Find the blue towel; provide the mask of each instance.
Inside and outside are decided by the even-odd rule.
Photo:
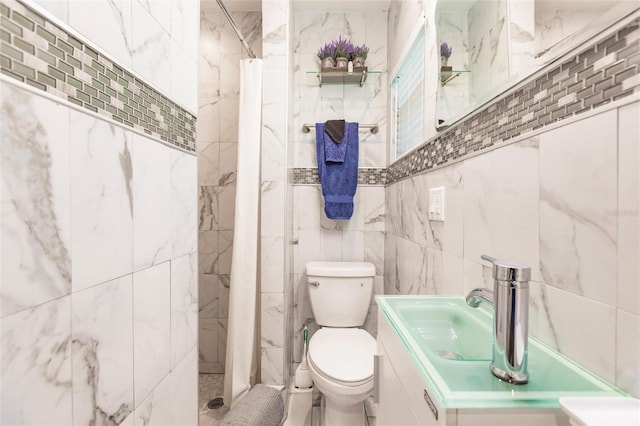
[[[325,161],[329,161],[339,163],[344,163],[347,146],[346,142],[347,134],[345,130],[342,139],[335,141],[329,133],[325,131],[323,134]],[[345,123],[345,129],[348,125]]]
[[[354,207],[353,200],[357,187],[358,175],[358,158],[359,154],[358,123],[346,123],[346,130],[344,140],[340,145],[345,145],[345,161],[341,163],[326,161],[324,143],[325,134],[323,123],[316,123],[316,147],[319,176],[325,201],[324,209],[327,218],[335,220],[348,220],[352,216]]]

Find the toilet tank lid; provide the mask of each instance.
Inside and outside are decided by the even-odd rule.
[[[306,266],[306,271],[308,276],[351,277],[373,277],[375,274],[375,266],[369,262],[309,262]]]

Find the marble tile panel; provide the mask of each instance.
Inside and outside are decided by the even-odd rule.
[[[218,317],[218,291],[220,278],[218,274],[212,274],[208,275],[204,274],[200,274],[198,282],[198,306],[199,304],[198,318],[203,319],[214,319]]]
[[[218,261],[219,271],[220,274],[229,274],[231,273],[233,245],[233,231],[220,231],[219,234],[218,248],[219,252],[219,257]]]
[[[133,203],[132,134],[108,122],[71,110],[70,115],[71,181],[71,219],[73,224],[72,231],[72,262],[73,290],[76,291],[130,273],[133,268]]]
[[[279,181],[264,181],[264,175],[261,187],[262,201],[261,218],[262,236],[280,236],[284,235],[285,201],[285,190],[283,182]]]
[[[202,232],[207,231],[215,231],[219,230],[219,188],[214,186],[200,186],[200,193],[198,199],[198,231]]]
[[[100,47],[116,59],[118,63],[127,67],[131,67],[133,54],[132,50],[132,0],[113,0],[115,1],[101,2],[68,1],[69,25]]]
[[[171,47],[169,34],[138,1],[132,1],[132,20],[135,24],[131,27],[131,49],[133,69],[163,93],[171,93]]]
[[[189,111],[195,114],[198,110],[198,68],[197,55],[190,55],[185,47],[177,44],[175,40],[171,40],[171,48],[170,52],[171,62],[171,99]],[[197,28],[197,20],[195,20],[189,25],[194,28]],[[197,49],[197,41],[194,45],[193,49]],[[187,2],[197,3],[190,0],[184,0]]]
[[[219,231],[200,231],[198,234],[199,275],[212,275],[219,272]]]
[[[63,22],[68,24],[69,18],[69,0],[54,1],[46,0],[36,0],[36,3],[42,7],[57,18]]]
[[[198,110],[197,133],[197,139],[198,149],[205,148],[208,143],[218,143],[220,140],[220,101],[217,97],[209,99],[203,99],[199,101]]]
[[[171,378],[168,373],[157,386],[153,390],[136,408],[133,413],[134,419],[134,426],[156,425],[161,426],[171,426],[171,412],[172,398]]]
[[[218,321],[217,319],[199,319],[199,343],[198,347],[199,353],[199,363],[214,363],[219,361],[218,356],[218,339],[217,335]]]
[[[171,0],[172,7],[171,14],[171,29],[170,33],[173,39],[185,50],[189,57],[195,60],[198,54],[198,36],[199,32],[198,25],[200,13],[199,2],[191,0]]]
[[[227,336],[228,324],[228,319],[219,319],[217,325],[217,337],[218,341],[217,345],[218,351],[218,359],[220,364],[224,367],[226,359]]]
[[[538,338],[565,355],[611,383],[615,383],[616,371],[616,316],[615,309],[598,302],[589,299],[545,284],[542,288],[541,305],[538,314]],[[593,336],[598,336],[598,344],[594,345]],[[589,334],[583,331],[589,329]]]
[[[240,61],[243,57],[241,52],[243,49],[235,33],[233,33],[234,40],[233,41],[233,46],[236,46],[237,53],[228,53],[224,52],[224,43],[221,44],[220,66],[220,96],[223,98],[239,98],[240,92]]]
[[[220,143],[219,172],[219,179],[217,185],[224,186],[235,185],[237,177],[237,155],[238,145],[235,143]]]
[[[364,261],[365,255],[365,231],[342,231],[342,261],[356,262],[360,262]]]
[[[616,355],[616,377],[615,384],[620,388],[635,398],[640,398],[640,350],[638,344],[640,340],[640,317],[636,315],[618,309],[617,314]]]
[[[276,121],[262,127],[262,170],[262,181],[273,181],[284,180],[286,173],[285,161],[286,145],[285,126],[284,122],[280,123]],[[282,109],[278,106],[267,105],[263,107],[263,123],[267,123],[265,113],[274,109]],[[284,117],[285,111],[277,112]]]
[[[219,168],[220,166],[220,144],[214,142],[202,143],[198,142],[198,184],[206,186],[217,186],[220,178]]]
[[[229,143],[237,143],[238,139],[238,125],[239,103],[238,98],[220,98],[219,103],[220,107],[219,111],[220,117],[220,142]]]
[[[400,238],[386,232],[385,239],[384,275],[384,294],[399,294],[399,289],[398,278],[399,274],[398,263],[398,247],[397,240]]]
[[[261,348],[282,348],[284,341],[283,330],[284,332],[284,297],[282,293],[263,293],[261,295],[261,322],[262,326],[261,339]]]
[[[481,254],[487,254],[496,258],[529,265],[532,269],[532,279],[538,280],[538,210],[538,142],[534,138],[471,159],[464,162],[464,258],[479,263]]]
[[[426,186],[426,175],[418,175],[405,180],[401,182],[401,190],[400,209],[402,227],[400,235],[405,238],[421,245],[426,245],[428,241],[433,240],[432,231],[428,226],[427,216],[428,214],[428,196],[425,196],[424,190]]]
[[[287,31],[287,27],[284,23],[288,21],[291,12],[289,3],[284,2],[264,2],[262,10],[263,58],[266,63],[285,55],[284,51],[286,42]]]
[[[197,254],[195,252],[171,261],[171,314],[171,368],[175,367],[197,343],[198,325],[198,287]],[[210,304],[215,303],[211,300]]]
[[[153,17],[162,27],[167,32],[171,31],[171,2],[166,0],[137,0]]]
[[[0,387],[1,423],[6,425],[31,424],[72,424],[72,411],[71,316],[71,297],[67,296],[30,309],[27,309],[2,319],[2,329],[0,333]],[[34,400],[38,402],[38,409],[33,409]]]
[[[221,274],[218,288],[219,318],[225,319],[228,318],[229,306],[230,274]]]
[[[0,253],[0,310],[3,316],[71,293],[71,243],[68,109],[9,85],[2,83],[0,89],[4,95],[1,103],[2,121],[0,125],[0,154],[2,159],[0,195],[0,213],[1,245],[12,248]]]
[[[151,391],[170,370],[172,353],[171,336],[171,262],[165,262],[133,274],[133,292],[134,304],[133,308],[134,328],[134,398],[137,406],[144,400]]]
[[[463,290],[464,282],[464,262],[463,258],[451,255],[443,251],[442,256],[442,275],[441,294],[446,295],[466,295]]]
[[[300,55],[305,54],[316,54],[319,48],[318,34],[320,33],[322,27],[323,15],[321,12],[297,12],[295,15],[295,29],[297,36],[295,40],[297,43],[295,53]],[[323,40],[321,44],[328,42],[331,40]]]
[[[171,150],[171,225],[172,259],[195,251],[197,242],[197,167],[197,157],[175,150]]]
[[[198,375],[197,348],[193,348],[190,352],[171,372],[170,379],[172,392],[171,393],[171,423],[174,425],[198,425]]]
[[[220,54],[217,48],[217,41],[209,39],[210,35],[201,32],[200,41],[200,51],[198,61],[198,104],[200,108],[204,103],[212,101],[216,99],[220,96],[220,75],[221,71],[220,66]],[[209,22],[203,19],[200,26],[209,24]]]
[[[444,252],[427,247],[426,250],[426,270],[425,293],[431,295],[443,293],[443,253]]]
[[[315,186],[294,186],[294,209],[297,209],[299,229],[302,230],[315,230],[319,229],[323,208],[324,205],[320,188],[321,187],[313,185]]]
[[[342,231],[336,230],[326,230],[322,229],[320,233],[320,261],[342,261],[343,257],[343,238]]]
[[[298,234],[298,242],[297,249],[294,253],[294,257],[295,273],[302,274],[305,272],[307,263],[321,259],[321,231],[316,229],[317,230],[300,230]]]
[[[284,353],[282,348],[272,347],[261,348],[261,379],[263,384],[268,385],[282,385],[284,382],[283,371],[283,365]]]
[[[385,235],[384,231],[364,231],[364,261],[373,263],[375,265],[376,275],[383,275],[384,271],[385,245]]]
[[[445,222],[427,220],[425,224],[427,227],[427,245],[432,248],[459,257],[463,257],[464,185],[463,181],[464,167],[462,162],[454,165],[435,171],[426,175],[426,187],[420,193],[423,198],[429,200],[429,192],[432,188],[445,187]]]
[[[385,189],[383,186],[375,187],[361,187],[364,197],[364,231],[385,231]]]
[[[284,279],[285,257],[284,258],[285,245],[283,237],[265,237],[261,237],[261,246],[260,250],[261,260],[260,264],[261,266],[261,291],[264,293],[282,293],[284,286]]]
[[[73,421],[77,424],[117,424],[122,422],[134,409],[133,304],[132,276],[129,275],[95,287],[72,294],[72,342],[73,382]]]
[[[236,186],[232,184],[225,186],[218,186],[216,189],[218,200],[218,217],[219,221],[218,226],[220,230],[232,231],[235,226],[235,213],[236,191]]]
[[[412,241],[401,238],[397,239],[397,251],[396,255],[397,271],[397,280],[396,285],[400,294],[425,294],[425,289],[427,274],[427,262],[426,247],[420,245]]]
[[[617,209],[616,174],[617,159],[615,138],[617,117],[614,110],[545,133],[540,136],[540,261],[543,283],[613,306],[616,304],[617,257],[616,253],[617,239],[617,216],[610,214]]]
[[[637,261],[640,257],[640,173],[638,165],[640,161],[640,129],[637,124],[637,118],[640,114],[640,103],[635,103],[619,109],[618,126],[618,194],[617,220],[618,230],[618,294],[617,307],[640,316],[640,262]]]
[[[466,295],[472,290],[476,288],[482,288],[493,289],[494,285],[492,270],[492,268],[487,265],[472,261],[464,257],[463,262],[463,282],[462,295]]]
[[[401,202],[402,198],[402,186],[400,181],[391,185],[385,187],[385,232],[397,236],[402,236],[402,206]]]
[[[132,181],[134,202],[133,207],[133,253],[134,269],[139,270],[168,260],[171,256],[170,229],[168,225],[170,221],[170,155],[171,149],[148,138],[133,133],[133,147],[132,151],[133,177]]]

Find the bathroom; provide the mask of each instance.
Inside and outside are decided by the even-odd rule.
[[[529,82],[522,71],[460,119],[450,107],[451,122],[437,123],[446,104],[440,78],[439,37],[434,20],[440,1],[321,2],[223,1],[256,56],[262,59],[259,244],[256,320],[257,382],[283,389],[283,401],[292,421],[293,374],[302,359],[303,327],[317,331],[308,296],[305,266],[310,261],[348,261],[373,263],[373,295],[466,295],[472,288],[493,286],[490,265],[479,258],[483,254],[531,265],[529,333],[631,396],[640,397],[640,317],[638,131],[639,99],[638,20],[599,39],[584,39],[571,48],[589,64],[604,59],[595,102],[580,104],[580,113],[564,105],[563,114],[518,130],[510,114],[520,84]],[[240,91],[239,61],[249,56],[215,1],[1,1],[2,57],[2,223],[0,424],[199,424],[221,417],[205,406],[210,396],[198,391],[198,377],[214,380],[218,397],[226,364],[236,189],[242,178],[237,170]],[[359,184],[350,221],[327,220],[316,170],[315,132],[302,133],[302,125],[340,119],[378,125],[378,133],[360,129]],[[423,113],[420,145],[397,159],[392,139],[391,82],[420,27],[424,27]],[[367,81],[362,85],[318,85],[318,47],[343,35],[369,47]],[[565,70],[560,54],[532,79],[549,75],[554,85],[583,71]],[[430,189],[445,187],[445,222],[428,220]],[[378,306],[372,297],[363,329],[376,337]],[[530,92],[534,103],[559,100],[547,89]],[[457,68],[461,50],[455,45],[450,61]],[[491,134],[491,125],[508,133]],[[606,43],[602,57],[596,45]]]

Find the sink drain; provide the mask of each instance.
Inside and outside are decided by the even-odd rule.
[[[207,407],[210,409],[217,409],[223,406],[224,405],[222,397],[218,397],[213,399],[212,399],[207,403]]]
[[[464,357],[459,354],[455,352],[443,350],[444,351],[438,351],[437,354],[442,357],[445,358],[455,360],[464,360]]]

